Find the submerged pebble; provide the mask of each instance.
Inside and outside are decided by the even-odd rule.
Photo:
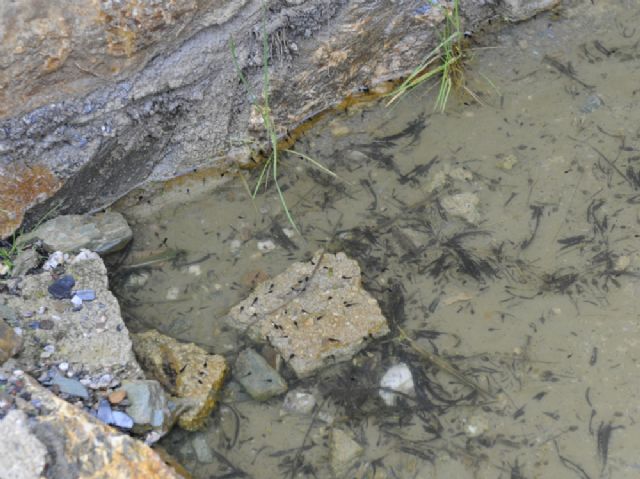
[[[276,247],[275,243],[271,240],[262,240],[264,241],[259,241],[257,242],[257,246],[258,250],[262,252],[266,252],[274,250]]]
[[[407,365],[403,363],[399,363],[388,370],[381,379],[379,395],[388,406],[395,406],[398,396],[394,391],[407,395],[412,395],[414,392],[414,386],[413,377],[411,372]]]
[[[287,414],[308,415],[312,413],[316,405],[316,400],[313,394],[299,391],[290,391],[285,397],[282,408],[282,414]]]

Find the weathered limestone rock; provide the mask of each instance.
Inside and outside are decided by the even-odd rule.
[[[132,231],[123,216],[116,212],[107,212],[93,216],[83,215],[62,215],[46,222],[35,230],[20,238],[20,243],[26,243],[35,240],[41,240],[45,249],[50,252],[60,251],[64,253],[79,252],[82,248],[101,254],[105,254],[121,250],[132,238]]]
[[[53,274],[49,272],[24,276],[6,281],[10,288],[17,291],[18,295],[0,294],[0,301],[17,313],[9,323],[13,327],[19,327],[22,333],[24,349],[16,359],[22,368],[29,372],[36,368],[52,366],[62,363],[68,364],[70,369],[82,373],[90,382],[107,374],[124,379],[142,378],[142,372],[134,356],[129,335],[121,316],[118,302],[108,289],[106,268],[99,256],[83,253],[69,259],[65,274],[70,275],[75,279],[74,290],[86,289],[95,291],[96,300],[84,302],[81,310],[75,311],[70,300],[55,300],[48,292],[48,287],[54,280]]]
[[[0,375],[6,382],[4,392],[12,401],[11,411],[0,410],[0,431],[2,439],[0,443],[0,478],[14,479],[19,478],[40,478],[46,466],[46,477],[77,479],[101,478],[108,479],[141,479],[158,478],[177,479],[181,477],[145,444],[105,425],[82,410],[60,399],[38,384],[36,380],[21,372],[6,367],[0,370]],[[20,399],[29,395],[30,401]]]
[[[0,318],[0,366],[11,357],[18,353],[22,345],[22,341],[20,337],[16,335],[12,327],[9,326],[4,320]]]
[[[245,389],[253,399],[260,401],[264,401],[281,394],[287,392],[287,384],[283,378],[275,371],[259,353],[250,348],[240,352],[236,361],[234,371],[234,377]]]
[[[27,425],[28,419],[25,413],[17,409],[13,409],[0,422],[0,458],[0,479],[39,479],[45,466],[46,448],[30,430]]]
[[[260,284],[246,300],[233,307],[229,314],[229,325],[244,330],[255,339],[267,339],[301,378],[307,376],[329,363],[350,359],[354,354],[366,346],[368,339],[380,337],[389,332],[386,320],[382,314],[376,300],[361,288],[360,269],[356,261],[348,259],[344,253],[332,254],[317,253],[309,263],[295,263],[275,278]]]
[[[229,147],[232,138],[265,139],[260,124],[251,121],[252,107],[231,56],[228,39],[234,37],[239,65],[254,91],[262,91],[262,42],[256,40],[262,33],[264,15],[270,46],[270,107],[279,134],[284,134],[314,114],[336,105],[352,93],[384,86],[386,80],[410,72],[439,41],[437,29],[447,1],[425,2],[426,10],[412,0],[383,1],[342,0],[270,1],[264,10],[262,0],[140,0],[132,2],[69,0],[61,3],[36,0],[14,2],[0,2],[0,220],[0,236],[8,236],[21,221],[26,208],[51,198],[32,212],[34,219],[61,204],[60,213],[82,213],[103,207],[147,180],[165,179],[204,167],[223,168],[247,157],[246,146]],[[472,31],[486,20],[495,18],[503,4],[505,16],[520,19],[558,0],[475,0],[462,2],[465,30]]]
[[[134,351],[145,371],[160,382],[170,394],[180,401],[179,406],[183,411],[179,416],[178,423],[183,429],[194,430],[199,428],[215,407],[217,393],[221,388],[228,370],[226,362],[222,356],[209,354],[192,343],[182,343],[161,334],[156,331],[147,332],[133,335]]]

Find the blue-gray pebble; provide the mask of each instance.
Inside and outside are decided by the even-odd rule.
[[[72,289],[75,284],[75,279],[70,275],[64,275],[64,276],[53,282],[48,288],[49,293],[56,299],[66,299],[71,298],[72,294]]]

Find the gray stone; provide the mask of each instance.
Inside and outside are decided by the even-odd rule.
[[[199,462],[204,463],[212,463],[215,459],[205,436],[201,433],[194,435],[192,442],[192,446],[195,452],[197,458]]]
[[[386,335],[389,331],[386,321],[375,299],[362,288],[360,269],[356,261],[350,260],[344,253],[332,254],[317,252],[311,262],[293,264],[286,271],[269,281],[258,285],[253,293],[244,301],[232,308],[229,314],[229,325],[246,332],[255,340],[268,340],[300,378],[308,376],[327,364],[347,360],[366,346],[368,340]],[[321,259],[321,266],[316,266]]]
[[[336,478],[341,478],[345,477],[347,473],[353,466],[358,457],[363,454],[363,448],[355,441],[350,433],[338,428],[334,428],[331,432],[330,445],[330,456],[331,466]]]
[[[90,396],[87,390],[77,379],[67,378],[59,374],[55,374],[52,381],[52,385],[56,385],[60,388],[60,392],[72,396],[80,397],[86,399]]]
[[[604,102],[600,96],[596,94],[591,94],[593,95],[589,95],[583,104],[580,109],[581,112],[587,114],[591,113],[604,105]]]
[[[11,274],[12,277],[18,277],[25,274],[30,270],[34,268],[38,265],[40,259],[38,254],[33,248],[29,248],[20,252],[13,262],[13,268]]]
[[[134,420],[136,431],[147,431],[153,429],[166,433],[173,423],[173,416],[169,406],[169,402],[165,392],[159,382],[154,380],[138,380],[136,381],[123,381],[121,389],[125,390],[130,404],[126,409],[127,414]]]
[[[503,16],[508,20],[513,22],[517,22],[525,20],[545,10],[551,9],[559,4],[561,0],[501,0],[500,5]]]
[[[286,414],[309,415],[313,412],[317,402],[313,394],[301,391],[289,391],[285,397],[282,408],[282,412]]]
[[[105,254],[116,251],[124,247],[132,239],[132,231],[123,216],[116,212],[108,212],[92,216],[84,215],[67,215],[59,216],[46,222],[33,231],[21,237],[19,242],[24,243],[36,240],[41,240],[46,250],[50,252],[60,251],[65,252],[78,252],[82,249],[94,251],[100,254]]]
[[[264,401],[281,394],[287,391],[287,384],[283,378],[273,369],[261,355],[252,349],[247,349],[239,353],[233,371],[234,377],[245,389],[253,399],[260,401]]]
[[[0,469],[0,479],[39,479],[46,463],[47,449],[29,429],[27,416],[21,410],[11,410],[0,422]]]

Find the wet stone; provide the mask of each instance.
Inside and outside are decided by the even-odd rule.
[[[314,395],[310,393],[299,391],[289,391],[285,397],[281,412],[285,414],[310,415],[313,411],[317,402]]]
[[[318,251],[311,262],[293,264],[287,270],[271,280],[261,283],[246,300],[233,307],[229,314],[229,325],[246,332],[255,340],[267,340],[293,369],[299,377],[306,377],[328,364],[346,360],[365,347],[368,341],[386,335],[389,331],[386,321],[375,299],[361,287],[360,269],[356,261],[349,259],[344,253],[332,254],[322,254]]]
[[[379,395],[388,406],[394,406],[399,396],[406,395],[413,395],[415,391],[412,373],[406,364],[400,363],[388,369],[383,376],[380,382],[380,388]],[[394,391],[401,393],[397,395]]]
[[[234,373],[234,377],[245,389],[254,400],[260,401],[264,401],[281,394],[287,391],[287,384],[283,378],[273,369],[261,355],[252,349],[246,349],[239,354],[235,364]]]
[[[55,373],[51,383],[59,388],[60,392],[72,396],[79,397],[85,399],[89,398],[89,394],[87,390],[77,379],[67,378],[59,374]]]
[[[581,107],[580,110],[582,113],[589,114],[603,106],[604,104],[603,100],[597,94],[589,95]]]
[[[202,463],[210,463],[214,462],[214,457],[206,438],[203,434],[196,434],[192,441],[192,446],[196,455],[197,460]]]
[[[50,285],[49,284],[48,290],[52,297],[56,299],[68,299],[72,297],[71,291],[75,285],[75,279],[70,275],[65,275],[60,278],[56,280]]]

